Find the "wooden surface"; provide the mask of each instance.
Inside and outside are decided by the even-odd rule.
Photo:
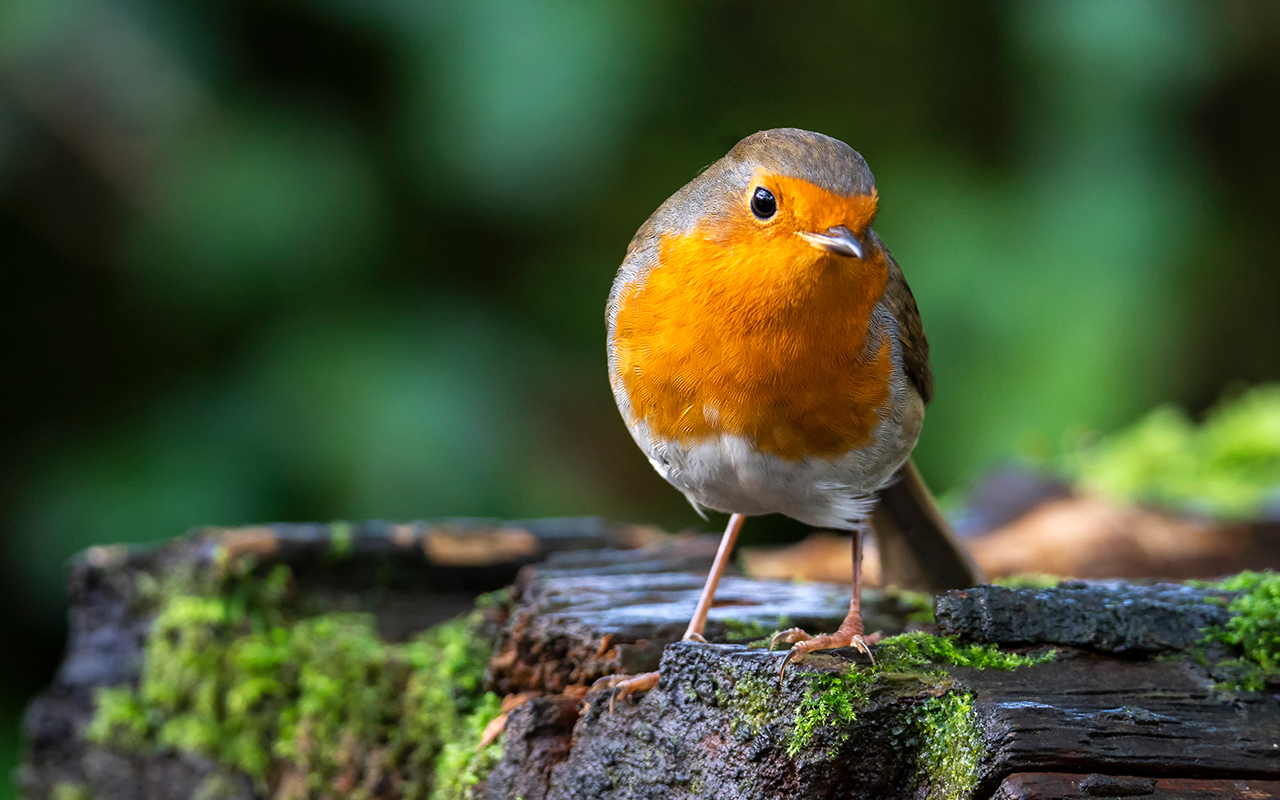
[[[798,623],[814,633],[835,628],[848,606],[848,585],[758,581],[726,576],[706,629],[710,644],[678,643],[715,547],[716,536],[657,538],[648,530],[577,519],[525,523],[441,523],[286,526],[211,532],[146,551],[99,547],[79,559],[72,575],[72,639],[55,683],[31,705],[25,722],[30,748],[21,775],[27,797],[48,798],[60,784],[82,786],[95,800],[188,798],[215,773],[234,797],[260,797],[252,783],[199,755],[176,751],[125,752],[81,740],[96,688],[135,681],[152,612],[144,585],[164,576],[221,569],[230,558],[287,563],[297,584],[295,602],[369,611],[386,639],[395,640],[467,609],[474,593],[516,580],[493,624],[500,625],[486,686],[509,701],[500,763],[468,791],[491,800],[681,798],[894,798],[1269,797],[1280,779],[1280,704],[1276,696],[1219,689],[1220,675],[1191,656],[1203,625],[1222,623],[1229,595],[1176,586],[1076,583],[1036,591],[982,587],[950,593],[937,602],[941,629],[964,640],[993,642],[1023,652],[1058,647],[1056,661],[1010,672],[949,666],[878,675],[847,715],[831,712],[797,748],[797,723],[820,681],[841,681],[868,662],[849,649],[811,655],[778,680],[782,654],[743,645],[776,628]],[[891,634],[910,627],[918,609],[909,596],[872,592],[866,598],[867,629]],[[588,688],[601,675],[659,667],[663,675],[656,689],[608,708],[609,695]],[[975,738],[935,740],[925,718],[927,710],[960,697]],[[930,745],[934,759],[947,756],[964,767],[950,772],[926,769]]]
[[[562,555],[523,572],[515,587],[516,602],[491,664],[490,683],[499,694],[513,694],[532,690],[556,693],[572,686],[585,687],[603,676],[619,672],[634,673],[656,670],[665,645],[682,637],[718,543],[715,536],[681,538],[641,550],[582,552]],[[729,575],[722,580],[704,632],[707,640],[725,642],[743,630],[769,632],[794,625],[818,631],[836,628],[849,609],[850,587],[837,584],[760,581]],[[904,629],[910,608],[895,596],[869,591],[866,600],[866,618],[871,629],[895,632]]]
[[[1067,773],[1018,773],[1005,778],[995,796],[995,800],[1094,800],[1098,798],[1132,797],[1147,800],[1266,800],[1280,797],[1280,782],[1242,779],[1211,780],[1184,778],[1154,778],[1135,776],[1117,776],[1094,773],[1086,775]]]
[[[216,800],[254,797],[251,781],[201,755],[184,751],[129,752],[85,742],[80,733],[93,715],[93,694],[100,687],[136,684],[140,674],[143,646],[155,612],[156,587],[170,581],[201,584],[250,559],[264,572],[276,563],[290,567],[298,605],[372,613],[381,636],[394,642],[471,610],[477,594],[509,586],[523,566],[580,549],[640,547],[661,537],[655,530],[586,518],[509,522],[486,520],[390,523],[381,521],[323,524],[286,524],[234,529],[203,529],[154,547],[92,547],[77,557],[70,574],[69,639],[64,659],[51,685],[30,703],[24,720],[27,748],[17,777],[25,798],[52,798],[58,786],[65,788],[56,800],[187,800],[217,777],[216,785],[235,788]],[[84,794],[67,794],[66,787],[78,787]]]
[[[1010,775],[1037,772],[1100,773],[1093,790],[1106,797],[1105,775],[1141,775],[1174,781],[1158,791],[1181,792],[1186,780],[1219,779],[1212,792],[1245,781],[1280,781],[1280,708],[1274,695],[1225,692],[1209,669],[1179,655],[1202,639],[1199,627],[1225,621],[1227,594],[1175,585],[1140,586],[1073,582],[1054,589],[1022,590],[988,587],[950,593],[937,601],[944,630],[969,640],[1059,647],[1055,662],[1008,671],[947,667],[943,683],[903,675],[897,685],[883,684],[854,720],[822,727],[816,744],[790,756],[788,748],[808,682],[817,676],[847,674],[857,659],[850,649],[814,655],[778,682],[781,654],[723,644],[678,643],[664,648],[660,686],[607,712],[607,695],[589,693],[580,706],[572,702],[596,676],[621,667],[623,660],[603,651],[590,667],[566,674],[556,692],[514,710],[506,740],[507,754],[487,790],[489,800],[563,798],[904,798],[953,796],[924,776],[904,724],[929,697],[958,692],[972,695],[972,712],[981,732],[974,785],[961,797],[1035,797],[1047,787],[1007,783]],[[646,658],[658,642],[675,640],[694,601],[698,581],[653,572],[610,583],[532,568],[523,575],[508,635],[518,628],[519,646],[508,639],[498,658],[508,662],[517,649],[526,674],[538,673],[539,636],[574,628],[587,662],[596,651],[588,645],[608,635],[647,642]],[[838,619],[838,591],[832,586],[828,611],[822,608],[823,587],[727,581],[722,611],[765,622],[796,605],[813,609],[817,630],[829,629]],[[883,597],[872,595],[872,628],[894,628]],[[742,685],[765,690],[748,716],[764,723],[745,725]],[[528,690],[535,683],[512,681],[510,690]]]

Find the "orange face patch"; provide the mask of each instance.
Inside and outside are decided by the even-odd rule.
[[[756,179],[778,198],[778,214],[767,222],[754,218],[744,196],[740,212],[680,236],[662,236],[658,263],[641,281],[626,284],[619,301],[613,339],[617,376],[631,401],[632,413],[658,435],[689,445],[722,433],[747,437],[761,450],[789,460],[839,456],[869,443],[890,396],[891,350],[887,336],[869,353],[867,346],[868,321],[887,284],[888,266],[884,254],[871,247],[862,260],[828,254],[797,236],[797,231],[821,232],[840,224],[862,236],[875,213],[876,196],[840,197],[799,179],[760,175]]]

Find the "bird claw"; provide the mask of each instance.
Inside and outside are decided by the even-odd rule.
[[[646,692],[654,688],[659,682],[660,673],[655,671],[634,676],[620,675],[607,676],[599,679],[592,685],[591,690],[611,690],[609,706],[609,712],[614,713],[616,701],[624,699],[632,693]]]
[[[504,732],[509,716],[509,712],[503,712],[489,723],[482,732],[479,742],[476,747],[476,752],[482,751],[500,735]]]
[[[812,638],[809,634],[802,629],[797,627],[793,627],[774,634],[770,641],[769,650],[773,651],[780,640],[790,644],[794,644],[798,642],[805,641]]]
[[[819,650],[827,650],[851,646],[869,657],[874,667],[875,659],[870,646],[881,638],[879,634],[873,634],[869,637],[859,633],[846,634],[838,631],[832,634],[825,634],[813,637],[797,627],[774,635],[770,648],[780,639],[796,645],[782,659],[779,677],[780,682],[785,678],[785,672],[788,664],[800,662],[808,653]]]
[[[590,691],[611,690],[609,709],[610,713],[614,712],[616,703],[634,693],[642,693],[650,690],[657,686],[660,676],[659,672],[655,671],[632,676],[624,675],[613,675],[602,677],[593,683]],[[682,640],[704,643],[708,641],[699,633],[693,632],[685,635]]]

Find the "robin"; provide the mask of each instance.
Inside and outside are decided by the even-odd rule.
[[[750,135],[662,204],[634,235],[613,285],[607,308],[609,374],[615,399],[631,434],[658,473],[680,490],[699,513],[708,508],[732,514],[684,640],[699,641],[717,585],[746,516],[780,513],[814,526],[853,531],[853,584],[849,615],[835,632],[814,636],[794,627],[774,638],[793,644],[781,670],[813,651],[850,646],[872,655],[860,613],[862,532],[873,524],[887,573],[905,583],[936,590],[978,584],[979,570],[956,542],[909,458],[919,436],[932,387],[928,348],[916,303],[901,270],[872,226],[879,202],[874,178],[862,156],[840,140],[800,129],[774,129]],[[616,698],[657,685],[658,673],[604,679]]]

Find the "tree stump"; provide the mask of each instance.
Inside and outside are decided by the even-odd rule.
[[[72,638],[54,685],[31,704],[26,724],[30,748],[20,779],[31,798],[416,797],[447,798],[919,798],[1280,797],[1280,704],[1273,683],[1254,691],[1228,688],[1244,669],[1228,646],[1203,641],[1229,624],[1238,592],[1173,585],[1070,582],[1046,588],[977,587],[936,598],[936,624],[927,598],[889,591],[866,597],[867,628],[885,633],[874,664],[850,649],[813,654],[779,676],[784,655],[761,646],[773,630],[791,625],[829,631],[847,610],[848,586],[724,579],[707,625],[708,643],[678,643],[715,549],[715,537],[664,538],[639,528],[560,519],[535,523],[346,524],[205,532],[150,551],[94,549],[73,570]],[[656,689],[618,701],[589,687],[601,676],[661,668]],[[475,592],[515,584],[483,599],[464,625],[444,620],[470,608]]]

